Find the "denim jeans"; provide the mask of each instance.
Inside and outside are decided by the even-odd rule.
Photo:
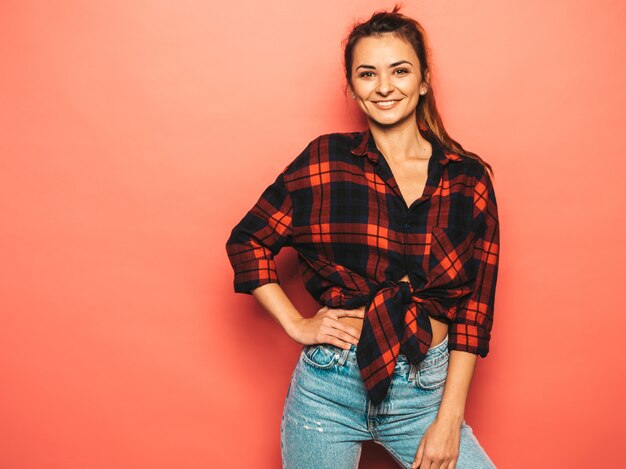
[[[284,469],[357,469],[363,441],[371,440],[383,446],[402,467],[410,469],[423,434],[436,417],[443,394],[449,361],[448,336],[444,340],[429,350],[424,360],[417,366],[410,363],[404,354],[399,356],[387,397],[378,405],[373,405],[367,395],[358,368],[355,344],[348,351],[327,343],[304,346],[289,385],[281,422],[281,454]],[[479,443],[470,426],[463,420],[461,426],[460,446],[456,469],[491,469],[496,467]]]

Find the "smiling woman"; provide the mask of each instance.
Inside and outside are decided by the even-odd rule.
[[[397,122],[411,117],[415,121],[415,112],[420,95],[424,95],[427,90],[427,83],[422,78],[418,65],[419,60],[412,46],[400,37],[390,33],[380,35],[363,37],[354,49],[353,56],[353,63],[357,64],[355,68],[356,75],[352,81],[353,97],[370,120],[373,120],[380,125]],[[394,60],[401,57],[406,57],[406,59]]]
[[[225,246],[235,273],[234,291],[253,295],[303,348],[288,389],[281,426],[281,448],[284,468],[310,469],[322,467],[357,468],[363,441],[373,440],[384,446],[402,467],[495,468],[464,418],[464,407],[478,355],[485,358],[489,350],[499,258],[499,226],[497,205],[488,164],[449,137],[437,112],[430,75],[425,33],[418,22],[400,13],[397,6],[390,12],[375,12],[369,20],[355,25],[343,44],[346,85],[368,122],[367,130],[325,134],[313,139],[265,190],[256,203],[233,230]],[[274,257],[286,245],[298,251],[300,271],[307,290],[322,307],[311,317],[302,316],[280,287]]]

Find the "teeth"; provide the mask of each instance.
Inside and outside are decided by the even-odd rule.
[[[385,105],[390,104],[395,102],[395,100],[391,100],[393,101],[379,101],[378,104],[380,104]]]

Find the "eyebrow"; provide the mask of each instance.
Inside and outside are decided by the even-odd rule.
[[[407,60],[400,60],[400,61],[390,64],[390,67],[394,67],[403,63],[407,63],[411,65],[412,66],[413,64]],[[363,65],[359,65],[355,70],[357,70],[362,67],[365,68],[372,69],[376,69],[376,67],[371,65],[361,64]]]

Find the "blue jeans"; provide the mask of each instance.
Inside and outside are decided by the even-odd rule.
[[[448,336],[442,342],[431,348],[419,366],[412,365],[405,355],[400,354],[387,396],[379,405],[373,405],[367,395],[358,368],[355,344],[348,351],[327,343],[304,346],[289,385],[281,422],[281,452],[284,469],[357,469],[363,441],[371,440],[383,446],[402,467],[410,469],[423,434],[436,417],[443,394],[449,361]],[[491,469],[496,467],[479,443],[470,426],[463,420],[461,427],[460,447],[456,469]]]

